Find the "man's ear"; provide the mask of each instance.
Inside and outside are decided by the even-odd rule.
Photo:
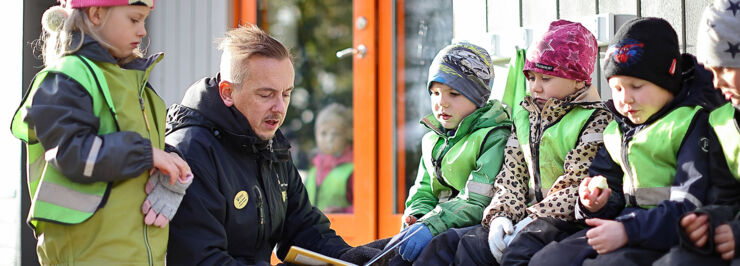
[[[234,103],[234,101],[232,97],[233,88],[233,84],[227,81],[220,81],[219,84],[219,93],[222,100],[227,107],[231,107]]]

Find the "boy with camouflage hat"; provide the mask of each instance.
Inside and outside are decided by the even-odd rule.
[[[494,178],[501,168],[503,160],[503,150],[510,132],[511,120],[499,100],[489,100],[494,73],[489,55],[483,48],[469,43],[462,42],[450,45],[442,49],[437,55],[430,66],[428,84],[432,108],[432,114],[421,119],[421,123],[431,131],[422,138],[422,155],[416,180],[409,193],[403,218],[405,230],[400,233],[402,237],[409,232],[416,232],[399,247],[400,258],[396,257],[392,262],[405,263],[401,259],[412,263],[419,253],[434,236],[451,228],[467,227],[479,223],[483,210],[491,201]]]

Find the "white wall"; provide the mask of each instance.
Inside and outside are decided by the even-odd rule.
[[[3,97],[0,97],[0,125],[4,125],[0,131],[0,150],[5,151],[0,154],[0,169],[4,169],[0,178],[0,209],[3,214],[0,218],[0,241],[0,265],[19,265],[20,248],[19,250],[20,232],[19,228],[20,220],[20,176],[21,164],[20,160],[21,142],[11,135],[9,128],[11,116],[15,111],[21,99],[22,76],[23,34],[23,6],[23,1],[7,1],[4,6],[5,14],[0,17],[0,25],[9,25],[3,29],[4,41],[0,43],[0,63],[0,73],[3,73]]]
[[[168,106],[180,102],[186,89],[196,81],[204,77],[215,75],[218,71],[220,56],[218,52],[216,39],[222,37],[225,31],[231,27],[233,5],[231,0],[214,0],[210,1],[198,0],[158,0],[147,22],[150,42],[147,53],[165,52],[165,57],[154,69],[150,78],[150,82],[159,95],[163,98]]]

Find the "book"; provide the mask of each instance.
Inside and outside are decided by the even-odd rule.
[[[321,265],[344,266],[356,266],[358,265],[349,262],[334,258],[323,255],[306,249],[295,246],[291,246],[287,255],[284,261],[285,262],[291,263],[299,265]]]

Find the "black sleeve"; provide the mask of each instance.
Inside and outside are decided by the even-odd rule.
[[[581,220],[591,218],[595,218],[612,219],[618,216],[620,212],[624,209],[625,204],[625,200],[623,192],[623,172],[620,166],[614,162],[604,146],[599,148],[599,149],[589,169],[589,174],[591,177],[601,175],[607,178],[608,187],[613,191],[610,194],[607,204],[599,211],[592,213],[582,206],[579,196],[576,205],[576,219]]]
[[[153,164],[151,142],[137,133],[124,131],[98,136],[97,132],[100,124],[99,118],[94,115],[92,99],[85,89],[78,83],[61,74],[49,74],[42,83],[33,97],[26,120],[30,127],[34,128],[37,136],[45,151],[46,160],[57,169],[66,177],[75,182],[86,183],[102,181],[115,181],[135,177],[152,168]]]
[[[737,211],[737,209],[731,206],[717,205],[711,205],[699,208],[694,211],[686,213],[684,216],[690,213],[695,213],[698,215],[707,215],[708,217],[709,229],[707,233],[709,237],[707,242],[704,246],[700,248],[694,245],[680,224],[680,219],[676,223],[679,235],[680,244],[684,247],[700,254],[709,255],[715,252],[715,246],[713,238],[716,227],[729,221],[732,220],[733,216]],[[736,235],[735,228],[733,228],[733,234]],[[734,225],[730,224],[731,228]]]
[[[305,188],[302,182],[299,174],[292,161],[285,163],[288,170],[288,204],[286,216],[284,237],[278,242],[276,255],[283,260],[292,245],[308,249],[331,257],[338,258],[345,252],[351,248],[334,230],[330,228],[330,223],[327,217],[319,210],[311,205]]]
[[[738,258],[738,255],[740,251],[740,221],[736,220],[729,223],[728,224],[732,230],[733,236],[735,243],[735,258]]]
[[[218,186],[218,176],[216,172],[216,164],[203,154],[210,154],[202,147],[196,147],[190,145],[186,155],[186,160],[190,166],[194,177],[193,182],[188,189],[179,207],[176,215],[170,223],[170,228],[167,256],[167,262],[171,265],[246,265],[245,263],[231,256],[228,252],[228,235],[224,226],[227,214],[227,206],[223,204],[227,201]]]

